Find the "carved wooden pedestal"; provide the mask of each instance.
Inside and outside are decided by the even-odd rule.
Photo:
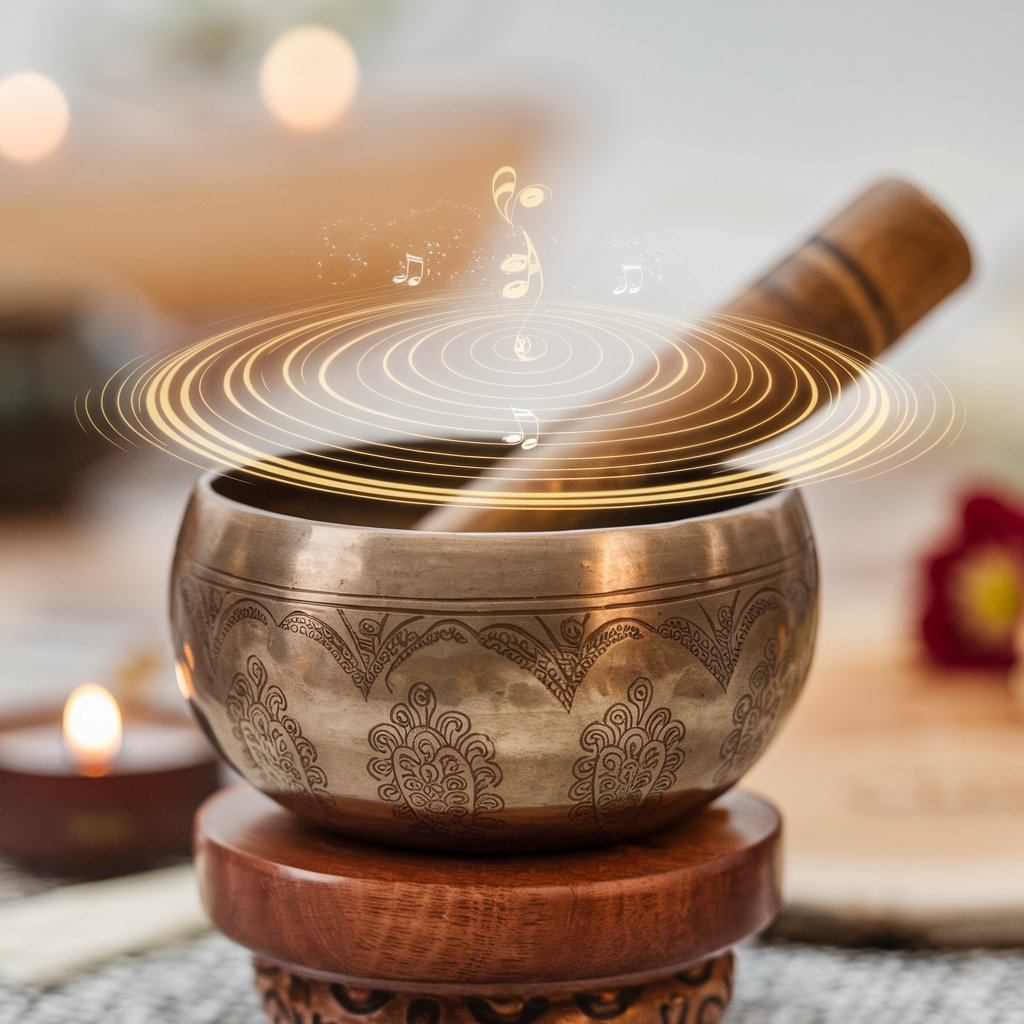
[[[732,944],[766,927],[778,911],[779,818],[774,810],[758,798],[735,792],[670,829],[632,842],[573,852],[476,857],[411,852],[352,841],[312,826],[245,785],[221,792],[204,805],[197,819],[196,861],[204,903],[216,927],[255,954],[257,984],[274,1024],[553,1024],[615,1020],[625,1024],[707,1024],[720,1019],[732,992]]]
[[[360,988],[303,977],[255,957],[256,981],[266,1011],[273,1024],[348,1024],[360,1020],[373,1024],[577,1024],[613,1020],[618,1024],[709,1024],[719,1021],[730,1001],[733,981],[733,954],[726,952],[679,973],[646,984],[612,988],[591,992],[553,992],[546,995],[491,997],[439,996]]]

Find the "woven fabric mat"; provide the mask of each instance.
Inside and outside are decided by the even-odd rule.
[[[756,942],[738,949],[737,988],[726,1024],[934,1024],[941,1021],[963,1021],[972,1024],[1024,1024],[1024,950],[936,952],[838,949],[826,946]],[[253,986],[248,953],[217,934],[209,933],[194,941],[153,952],[119,958],[94,971],[58,986],[38,990],[0,985],[0,1024],[267,1024]],[[0,901],[52,887],[55,881],[23,875],[0,862]]]
[[[911,953],[880,951],[853,951],[798,945],[753,944],[739,949],[736,996],[725,1020],[732,1024],[932,1024],[945,1020],[974,1024],[1021,1024],[1024,1020],[1024,952]],[[5,1024],[167,1024],[267,1024],[252,984],[248,954],[218,935],[210,934],[183,946],[115,960],[100,970],[59,987],[42,990],[0,988],[0,1023]]]

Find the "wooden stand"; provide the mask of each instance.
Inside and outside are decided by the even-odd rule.
[[[217,928],[255,954],[258,987],[271,1020],[299,1024],[365,1021],[369,1024],[438,1024],[442,1021],[484,1024],[610,1020],[680,1024],[719,1020],[732,989],[732,944],[767,927],[779,909],[779,817],[766,802],[735,791],[667,831],[632,842],[568,853],[475,857],[412,852],[360,843],[320,830],[244,785],[211,797],[196,818],[196,861],[204,905]]]
[[[727,951],[686,970],[641,986],[612,987],[586,993],[554,990],[541,996],[468,997],[415,994],[352,987],[297,975],[255,957],[256,983],[266,1012],[274,1024],[338,1024],[362,1019],[379,1024],[555,1024],[586,1024],[591,1021],[615,1021],[622,1024],[713,1024],[721,1019],[730,1001],[733,983],[733,954]]]

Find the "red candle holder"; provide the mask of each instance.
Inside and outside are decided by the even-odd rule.
[[[32,868],[75,877],[101,877],[131,872],[190,853],[193,814],[200,803],[220,785],[220,768],[215,752],[193,723],[179,714],[132,706],[123,712],[123,743],[106,766],[78,762],[62,737],[62,708],[49,707],[0,718],[0,851]]]

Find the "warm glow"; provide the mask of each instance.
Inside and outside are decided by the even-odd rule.
[[[193,689],[189,665],[181,661],[175,661],[174,666],[175,676],[178,690],[182,698],[186,701],[191,701],[193,694]]]
[[[34,72],[18,72],[0,80],[0,154],[13,161],[32,162],[44,158],[56,149],[63,139],[69,126],[69,108],[63,92],[51,79]]]
[[[65,705],[63,719],[63,731],[65,743],[76,759],[84,774],[103,775],[109,768],[120,750],[122,739],[122,725],[120,709],[110,692],[101,686],[93,684],[87,684],[77,688],[71,695]]]
[[[317,26],[301,26],[286,32],[271,46],[263,60],[260,72],[260,88],[264,102],[271,113],[287,126],[297,131],[314,133],[323,130],[339,119],[350,106],[358,85],[359,73],[357,58],[349,43],[340,35],[332,30]]]

